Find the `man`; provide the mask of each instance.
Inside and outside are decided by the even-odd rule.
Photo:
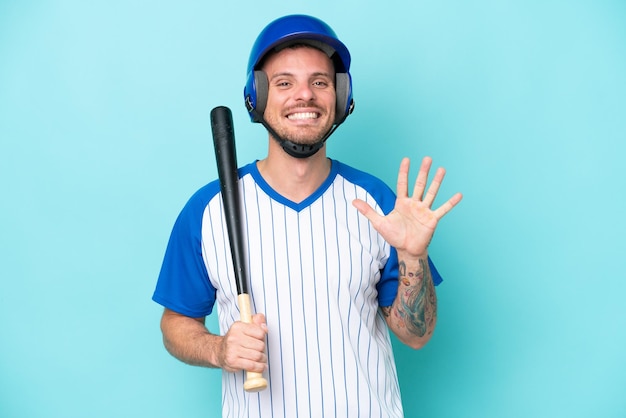
[[[400,165],[396,196],[382,181],[327,157],[325,141],[353,110],[349,51],[324,22],[310,16],[296,15],[276,19],[261,32],[252,50],[244,95],[252,120],[263,124],[270,134],[267,157],[239,169],[246,234],[251,293],[255,313],[252,324],[240,323],[223,215],[218,181],[206,185],[189,200],[174,226],[153,299],[165,307],[161,323],[166,348],[174,356],[189,364],[223,369],[223,417],[402,417],[402,407],[388,328],[405,344],[420,349],[431,337],[437,320],[435,287],[441,280],[426,252],[438,221],[462,199],[458,193],[436,210],[432,206],[445,172],[437,169],[430,186],[426,187],[431,160],[424,158],[410,197],[408,181],[409,161],[405,158]],[[243,391],[244,371],[262,372],[270,387],[256,394]],[[211,332],[204,326],[205,319],[217,303],[220,333]]]

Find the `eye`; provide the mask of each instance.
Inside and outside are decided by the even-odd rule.
[[[329,86],[329,83],[326,81],[322,80],[318,80],[313,82],[313,86],[320,88],[325,88]]]

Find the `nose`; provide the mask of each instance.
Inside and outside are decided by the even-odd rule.
[[[305,83],[299,83],[296,88],[295,99],[303,101],[311,101],[315,99],[315,93],[311,85],[307,82]]]

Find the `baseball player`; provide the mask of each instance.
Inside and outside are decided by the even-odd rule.
[[[429,184],[430,158],[424,158],[411,191],[408,178],[409,159],[401,161],[396,193],[375,177],[327,156],[326,141],[354,110],[349,51],[327,24],[312,16],[290,15],[271,22],[259,35],[250,53],[243,99],[253,122],[262,124],[268,132],[268,151],[266,157],[238,168],[250,280],[249,290],[254,310],[253,323],[240,322],[219,184],[216,179],[192,195],[175,222],[152,300],[165,307],[161,322],[165,347],[175,357],[189,364],[222,369],[222,412],[224,417],[403,417],[403,411],[389,331],[412,348],[421,348],[433,335],[437,314],[435,286],[442,280],[428,255],[428,247],[439,220],[462,199],[457,193],[439,207],[432,206],[445,172],[438,168]],[[267,389],[252,394],[243,390],[245,371],[261,372],[268,382]],[[204,320],[216,307],[220,330],[207,330]]]

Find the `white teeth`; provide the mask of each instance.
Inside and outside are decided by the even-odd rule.
[[[317,118],[317,113],[311,112],[304,112],[302,113],[293,113],[288,115],[288,119],[293,120],[315,119]]]

